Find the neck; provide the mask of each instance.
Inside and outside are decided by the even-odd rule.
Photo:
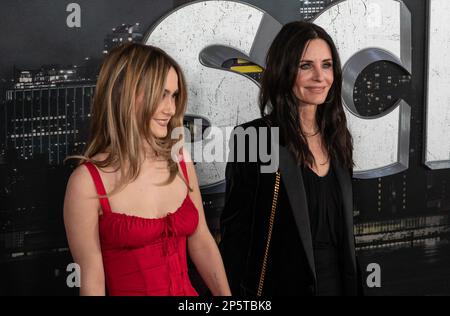
[[[299,107],[299,116],[300,126],[302,131],[307,134],[312,134],[316,133],[319,129],[316,119],[316,117],[317,105],[312,105],[300,104]]]
[[[144,151],[144,160],[147,161],[152,161],[157,159],[155,150],[145,141],[143,141],[142,146],[142,147]]]

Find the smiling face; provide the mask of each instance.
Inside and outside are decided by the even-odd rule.
[[[315,39],[310,41],[307,45],[300,61],[297,75],[293,90],[301,105],[316,105],[323,104],[326,100],[329,91],[334,81],[333,63],[332,52],[327,42],[321,39]]]
[[[175,115],[176,111],[176,97],[178,93],[178,77],[177,73],[173,67],[171,67],[166,77],[163,96],[154,114],[151,119],[150,124],[150,129],[155,138],[163,138],[167,136],[168,130],[168,125],[171,118]]]

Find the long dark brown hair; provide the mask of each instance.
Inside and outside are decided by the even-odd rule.
[[[294,155],[299,165],[315,165],[313,156],[308,147],[305,135],[300,127],[299,110],[299,101],[293,91],[302,54],[310,41],[316,39],[321,39],[328,43],[332,53],[333,63],[334,82],[329,92],[325,103],[318,106],[316,114],[316,120],[323,138],[325,146],[330,156],[337,159],[341,165],[349,169],[353,169],[353,160],[352,153],[353,149],[352,138],[348,130],[346,118],[343,108],[341,97],[342,73],[340,59],[334,42],[324,29],[314,24],[306,22],[292,22],[283,26],[271,45],[266,58],[266,68],[263,76],[260,97],[260,105],[261,115],[267,118],[280,128],[280,133],[287,147]]]

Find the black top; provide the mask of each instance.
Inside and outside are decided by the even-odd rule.
[[[317,295],[343,295],[341,276],[342,276],[342,269],[340,257],[344,226],[342,212],[342,197],[338,180],[331,164],[327,174],[322,177],[318,176],[314,171],[307,167],[302,168],[303,178],[307,199],[314,253],[315,263],[317,278]]]

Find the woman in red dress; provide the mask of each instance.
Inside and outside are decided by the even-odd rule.
[[[163,51],[154,47],[137,44],[125,44],[113,50],[106,58],[100,71],[92,108],[90,139],[83,156],[78,156],[80,164],[71,175],[67,186],[64,207],[64,219],[70,250],[75,261],[81,268],[81,295],[157,295],[194,296],[198,294],[191,284],[188,274],[186,249],[201,276],[213,295],[230,295],[229,288],[220,254],[206,224],[198,183],[194,168],[186,152],[173,153],[175,146],[181,139],[171,139],[172,130],[182,127],[187,95],[184,78],[179,65]]]

